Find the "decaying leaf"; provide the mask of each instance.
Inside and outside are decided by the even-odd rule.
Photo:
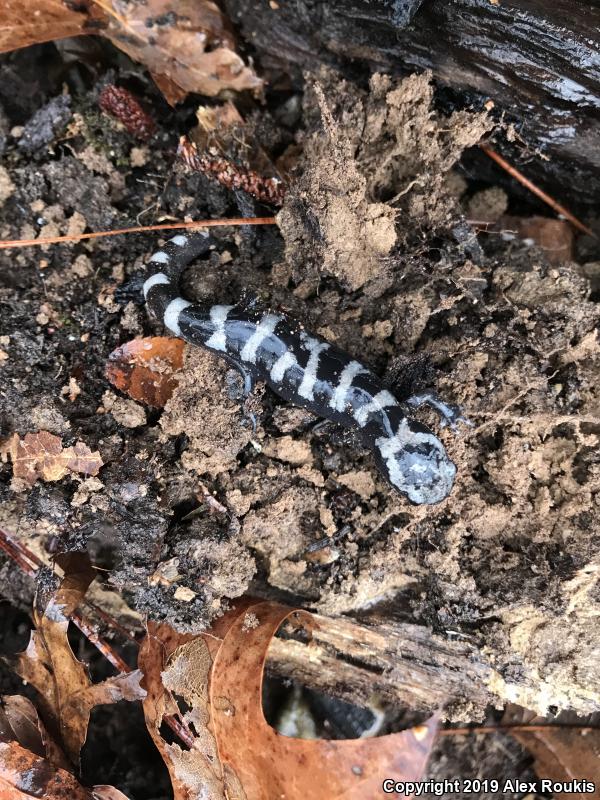
[[[4,659],[19,675],[37,690],[47,720],[52,722],[55,735],[60,739],[68,756],[73,763],[77,763],[80,750],[85,742],[91,709],[96,705],[117,702],[122,699],[131,700],[141,699],[146,694],[139,686],[140,671],[114,676],[98,684],[92,684],[85,665],[75,657],[68,642],[67,634],[69,618],[81,601],[95,574],[85,553],[66,553],[56,558],[65,573],[57,587],[55,575],[43,570],[39,575],[33,614],[35,628],[32,632],[27,649],[13,657]]]
[[[0,800],[29,800],[33,798],[44,798],[44,800],[93,800],[94,796],[91,791],[81,786],[74,776],[64,769],[53,768],[48,761],[24,748],[15,741],[9,742],[0,741]]]
[[[13,465],[13,475],[24,480],[32,486],[38,478],[44,481],[58,481],[71,472],[83,473],[87,476],[96,476],[103,465],[103,462],[98,451],[92,452],[88,446],[81,442],[69,447],[63,447],[61,438],[44,430],[36,433],[27,433],[23,439],[16,433],[3,445],[2,452],[10,455]]]
[[[101,0],[83,0],[77,3],[68,3],[63,0],[12,0],[4,10],[0,36],[0,52],[6,52],[33,44],[76,35],[97,33],[107,37],[132,58],[142,63],[150,70],[169,102],[176,103],[190,91],[213,96],[225,89],[242,90],[261,88],[262,82],[251,68],[247,67],[235,51],[235,39],[224,15],[212,0]]]
[[[2,15],[2,24],[0,28],[0,52],[8,52],[31,45],[96,31],[87,29],[93,27],[95,19],[102,14],[101,10],[92,3],[67,4],[61,0],[35,0],[31,2],[11,2],[3,4]]]
[[[70,771],[70,765],[58,744],[50,737],[31,702],[21,695],[0,697],[0,800],[19,800],[23,798],[43,798],[47,800],[66,800],[84,798],[91,800],[129,800],[126,796],[114,787],[105,785],[94,786],[91,791],[79,785]]]
[[[131,398],[150,406],[159,408],[163,407],[171,396],[177,382],[173,374],[183,366],[184,344],[182,340],[170,337],[148,337],[133,340],[122,345],[110,354],[106,369],[106,377],[115,387],[127,393]]]
[[[262,83],[253,70],[245,66],[242,60],[235,52],[235,39],[225,17],[215,3],[208,0],[112,0],[112,10],[106,35],[132,58],[145,64],[152,73],[165,78],[184,91],[214,96],[224,89],[242,90],[247,89],[259,89]]]
[[[209,633],[195,637],[179,635],[165,625],[151,626],[139,657],[148,694],[143,703],[148,727],[170,771],[176,800],[191,800],[200,796],[216,800],[254,800],[283,797],[287,800],[327,800],[342,798],[367,800],[380,797],[382,779],[415,780],[422,775],[435,735],[438,720],[434,717],[422,726],[380,738],[339,741],[300,740],[283,736],[268,725],[262,713],[261,695],[264,663],[269,643],[281,624],[288,619],[310,631],[313,622],[310,615],[275,603],[244,601],[217,621]],[[180,715],[174,696],[182,698],[188,709],[182,717],[193,744],[187,751],[162,739],[159,731],[165,715]]]
[[[587,780],[600,787],[600,729],[565,724],[561,726],[547,724],[547,720],[524,708],[514,704],[509,704],[504,711],[502,723],[516,740],[531,753],[535,760],[534,768],[538,778],[558,782],[580,781]],[[591,795],[574,791],[568,796],[583,799]],[[523,730],[522,725],[531,725],[533,730]],[[513,729],[509,726],[520,726]]]

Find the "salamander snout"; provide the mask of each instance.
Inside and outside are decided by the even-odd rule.
[[[394,436],[378,438],[375,443],[375,454],[382,470],[391,484],[414,504],[432,504],[440,502],[448,496],[452,488],[456,472],[456,467],[447,454],[442,442],[425,426],[413,419],[403,418]]]

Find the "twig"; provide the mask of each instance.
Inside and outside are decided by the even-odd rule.
[[[0,548],[27,574],[34,580],[43,562],[33,553],[21,543],[13,539],[7,532],[0,530]],[[107,642],[102,639],[89,622],[76,612],[71,615],[71,620],[88,639],[107,659],[112,665],[120,671],[129,672],[130,668],[122,658]]]
[[[277,223],[275,217],[255,217],[253,218],[237,218],[214,220],[204,220],[189,222],[176,222],[145,226],[140,226],[97,232],[41,238],[28,240],[0,240],[0,249],[4,249],[29,246],[39,246],[67,242],[77,242],[83,240],[124,234],[176,229],[194,229],[210,227],[254,225],[273,225]]]
[[[510,733],[514,731],[523,732],[537,732],[546,731],[550,729],[573,729],[583,733],[600,730],[600,728],[596,728],[591,726],[565,725],[550,723],[541,725],[529,725],[525,724],[471,727],[455,728],[449,728],[438,731],[438,736],[466,735],[477,734]]]
[[[93,628],[78,612],[74,612],[70,618],[87,639],[99,650],[115,668],[124,673],[131,673],[131,668]],[[27,574],[32,578],[36,577],[38,569],[28,563],[27,559],[42,566],[43,562],[21,543],[16,541],[6,532],[0,529],[0,548]],[[164,721],[183,742],[191,748],[194,744],[194,737],[184,724],[172,716],[165,716]],[[110,617],[104,612],[106,617]]]
[[[568,220],[579,230],[597,239],[596,234],[564,207],[522,174],[519,170],[508,162],[490,147],[484,143],[480,143],[480,147],[483,152],[500,166],[508,173],[558,213]]]

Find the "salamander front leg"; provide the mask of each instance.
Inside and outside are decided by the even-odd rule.
[[[404,400],[404,404],[412,408],[418,408],[423,405],[427,405],[439,414],[441,421],[441,427],[448,425],[453,431],[457,431],[457,424],[461,422],[473,428],[473,423],[463,416],[458,405],[445,403],[434,391],[429,392],[425,392],[414,395]]]
[[[233,369],[227,374],[228,393],[231,399],[240,400],[241,407],[244,418],[250,420],[254,434],[257,428],[257,422],[256,415],[246,407],[246,401],[251,394],[256,383],[256,378],[244,365],[232,358],[226,356],[226,360]],[[241,376],[241,382],[238,380]]]

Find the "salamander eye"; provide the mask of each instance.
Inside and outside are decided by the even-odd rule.
[[[452,488],[457,468],[448,456],[442,443],[432,432],[416,421],[404,419],[395,436],[376,440],[376,455],[380,455],[380,465],[389,482],[399,491],[406,495],[411,502],[417,504],[432,504],[440,502],[448,496]]]

